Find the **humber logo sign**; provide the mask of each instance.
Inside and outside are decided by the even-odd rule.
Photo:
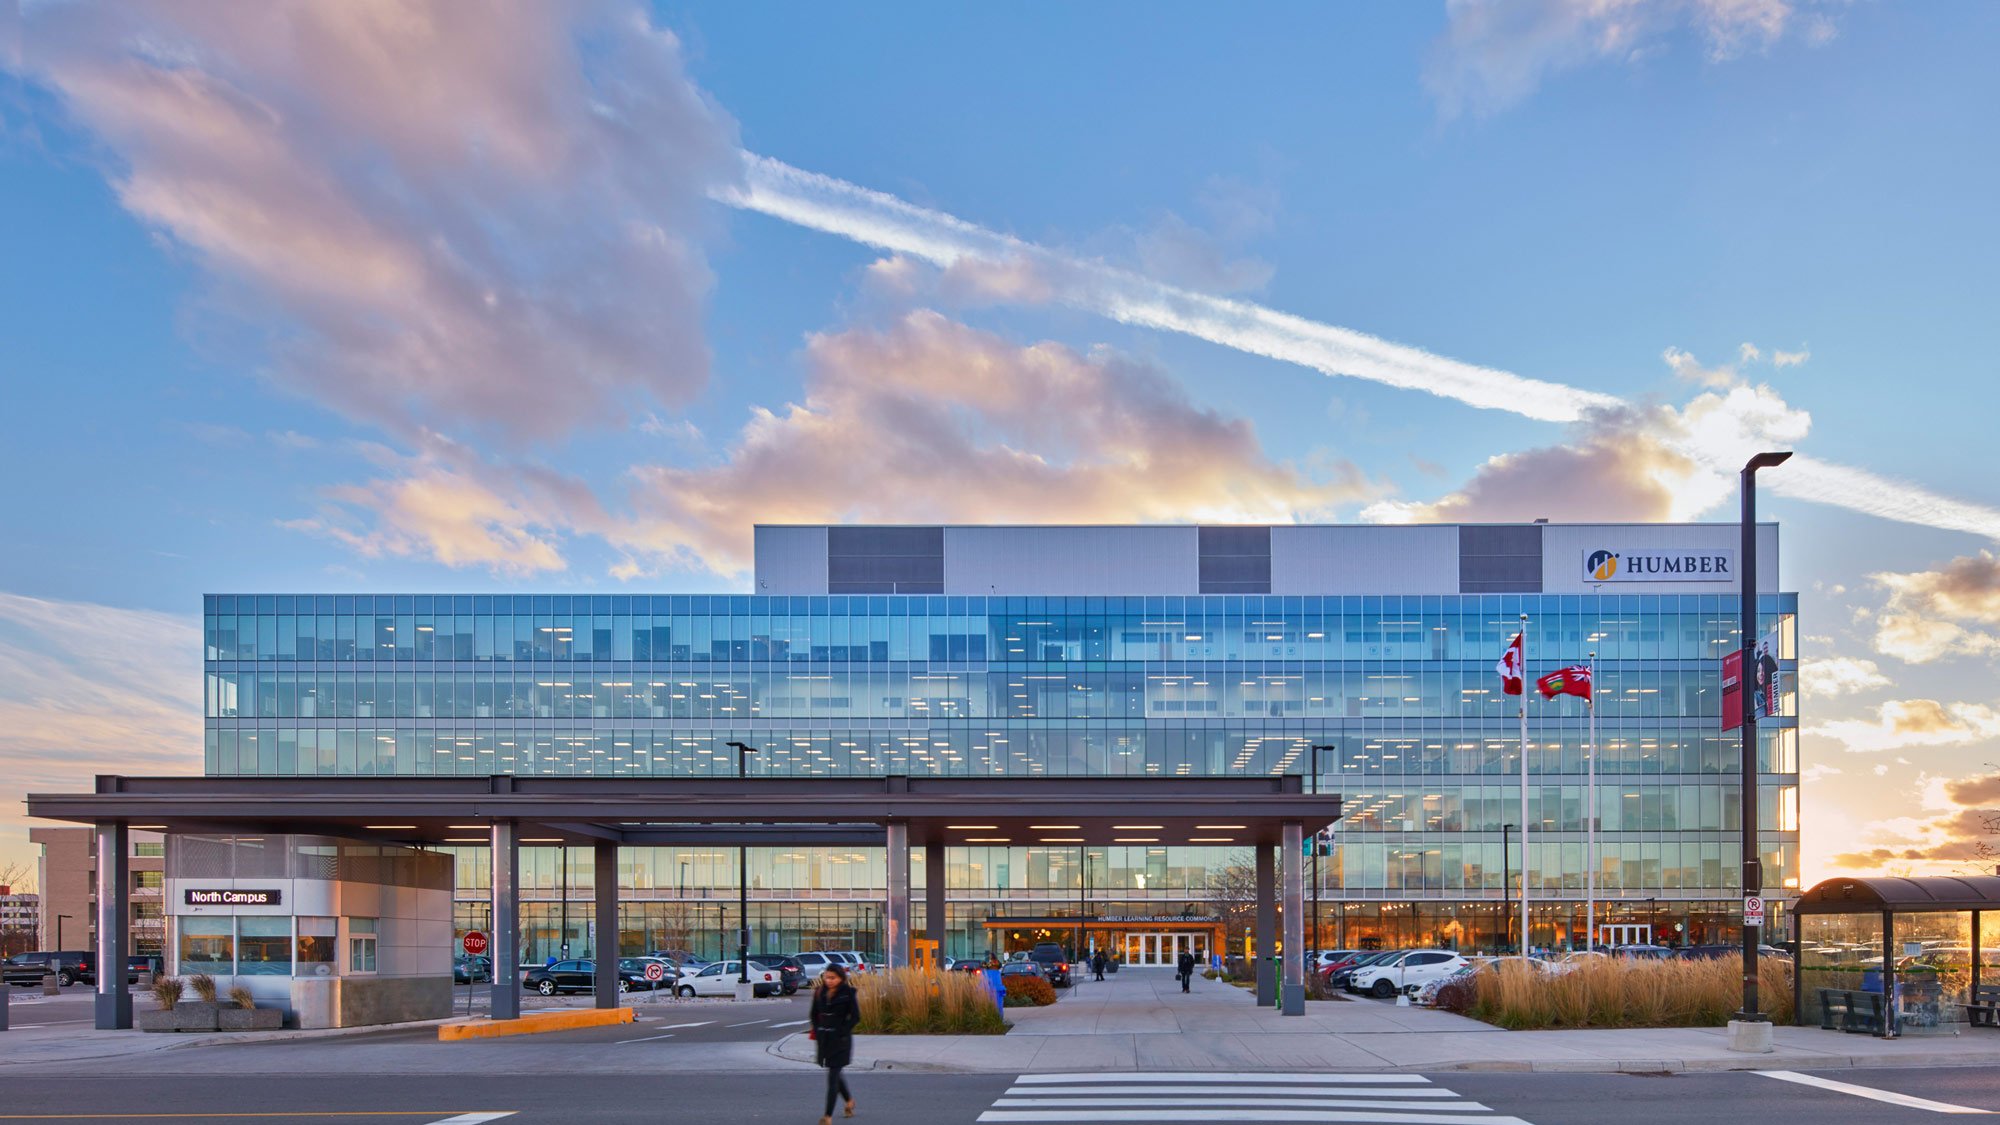
[[[1731,549],[1614,551],[1604,547],[1583,553],[1584,581],[1595,583],[1656,581],[1730,583],[1735,581],[1735,552]]]

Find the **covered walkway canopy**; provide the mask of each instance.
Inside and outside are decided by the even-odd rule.
[[[1913,877],[1876,876],[1828,878],[1803,893],[1792,907],[1800,939],[1794,979],[1796,1021],[1803,1024],[1819,1004],[1818,990],[1847,984],[1859,972],[1863,991],[1894,998],[1899,970],[1907,977],[1920,972],[1937,1005],[1949,1004],[1946,996],[1963,991],[1963,1002],[1971,1002],[1982,982],[1982,912],[2000,909],[2000,876],[1947,876]],[[1924,1013],[1949,1018],[1950,1011]],[[1957,915],[1964,915],[1967,924],[1961,929]]]
[[[1258,948],[1277,946],[1275,855],[1283,855],[1285,914],[1282,1008],[1289,1014],[1303,1014],[1303,919],[1301,865],[1304,838],[1340,818],[1340,796],[1305,793],[1301,777],[1020,777],[628,778],[505,775],[452,777],[130,777],[100,774],[91,793],[28,795],[30,816],[92,824],[98,833],[98,959],[106,965],[127,962],[127,833],[134,827],[176,834],[288,834],[333,836],[403,845],[490,844],[493,853],[493,956],[496,967],[518,962],[518,847],[523,843],[595,847],[598,962],[616,962],[617,850],[622,844],[881,845],[887,849],[886,958],[891,967],[909,964],[910,846],[925,846],[931,871],[943,871],[946,845],[1239,845],[1256,850]],[[99,974],[98,1026],[130,1027],[130,1001],[123,974]],[[511,972],[495,971],[492,1010],[496,1019],[519,1014],[518,984]],[[929,879],[927,907],[933,927],[944,917],[944,879]],[[614,975],[597,974],[599,1004],[616,1004]],[[1259,975],[1260,1001],[1280,995],[1266,968]]]

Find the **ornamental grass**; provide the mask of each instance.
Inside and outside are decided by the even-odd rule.
[[[187,977],[187,985],[202,1002],[214,1003],[217,998],[217,983],[214,977],[205,973],[198,973]]]
[[[1519,960],[1505,960],[1471,978],[1474,997],[1467,1014],[1508,1029],[1689,1027],[1723,1026],[1742,1004],[1740,962],[1732,957],[1710,960],[1630,960],[1609,958],[1588,960],[1570,971],[1554,975],[1522,964]],[[1769,956],[1760,960],[1760,1004],[1775,1023],[1788,1023],[1793,1019],[1790,963]]]
[[[907,968],[854,975],[851,979],[857,991],[862,1020],[856,1029],[859,1034],[1004,1034],[1008,1028],[983,979],[973,974]]]
[[[172,1010],[181,999],[185,988],[183,981],[175,977],[160,977],[154,981],[151,991],[161,1010]]]

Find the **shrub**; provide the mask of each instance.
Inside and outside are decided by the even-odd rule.
[[[217,997],[217,985],[215,980],[211,975],[204,973],[199,973],[188,977],[187,984],[200,1000],[206,1002],[215,1002]]]
[[[1019,975],[1002,978],[1007,1007],[1045,1006],[1055,1003],[1057,998],[1053,986],[1045,979],[1038,976]]]
[[[162,977],[155,980],[152,986],[151,991],[162,1010],[172,1010],[182,997],[184,990],[184,982],[177,977]]]
[[[1471,1012],[1477,1002],[1480,977],[1488,975],[1489,969],[1459,978],[1441,984],[1436,993],[1433,1004],[1435,1008],[1463,1015]]]
[[[240,985],[231,988],[228,994],[231,1002],[235,1004],[238,1008],[247,1010],[255,1008],[254,998],[250,990],[246,987]]]
[[[1502,960],[1494,970],[1477,974],[1467,1014],[1510,1029],[1722,1026],[1741,1003],[1740,965],[1734,959],[1649,961],[1615,959],[1589,960],[1569,971],[1553,975],[1523,965],[1519,960]],[[1760,968],[1760,997],[1775,1023],[1789,1023],[1792,1018],[1790,965],[1778,958],[1763,958]],[[1447,1006],[1441,990],[1439,1007]]]
[[[959,972],[936,973],[927,969],[907,968],[854,976],[862,1019],[856,1031],[865,1034],[1003,1034],[1008,1029],[981,976]]]

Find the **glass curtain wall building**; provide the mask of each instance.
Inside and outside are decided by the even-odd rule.
[[[1294,773],[1345,797],[1349,809],[1319,867],[1318,948],[1427,944],[1493,950],[1508,940],[1510,881],[1527,872],[1537,946],[1583,942],[1587,726],[1581,699],[1530,700],[1528,845],[1521,851],[1518,720],[1493,668],[1526,613],[1529,677],[1596,656],[1599,921],[1650,925],[1664,942],[1726,941],[1738,925],[1739,738],[1720,729],[1720,657],[1739,646],[1733,525],[1471,525],[1411,528],[759,528],[755,595],[214,595],[206,598],[206,771],[212,775],[733,775],[732,740],[756,746],[751,775],[1201,776]],[[946,953],[984,952],[987,917],[1213,915],[1212,875],[1252,857],[1229,847],[1073,847],[1011,840],[948,846]],[[876,948],[885,882],[880,848],[753,848],[750,923],[758,948]],[[679,947],[714,956],[735,924],[735,848],[639,847],[622,852],[623,940],[628,949]],[[1798,887],[1796,598],[1764,581],[1759,628],[1780,633],[1780,715],[1760,727],[1759,823],[1767,889]],[[522,864],[526,953],[535,960],[587,940],[590,856],[528,844]],[[485,926],[485,852],[469,837],[459,854],[458,927]],[[1777,529],[1765,526],[1760,573],[1777,575]]]

